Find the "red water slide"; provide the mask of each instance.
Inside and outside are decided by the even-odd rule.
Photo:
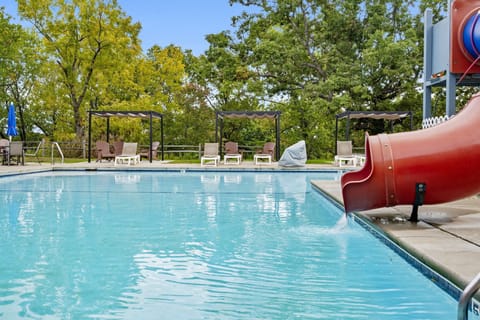
[[[346,212],[350,212],[406,204],[414,204],[417,195],[416,186],[420,184],[425,187],[421,204],[434,204],[452,201],[470,196],[480,192],[480,95],[476,94],[468,103],[463,110],[446,122],[432,128],[409,132],[371,136],[367,135],[365,144],[366,158],[365,165],[359,170],[345,173],[341,179],[341,183],[344,205]]]

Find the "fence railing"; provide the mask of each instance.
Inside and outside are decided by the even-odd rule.
[[[57,157],[61,158],[65,157],[70,158],[86,158],[88,145],[84,143],[74,142],[75,141],[56,142],[58,141],[52,142],[44,140],[40,141],[25,141],[24,144],[25,154],[34,154],[36,151],[36,156],[43,158]],[[53,142],[56,146],[53,153],[52,146]],[[38,147],[38,151],[36,150]]]
[[[170,158],[170,155],[176,156],[182,158],[186,156],[188,154],[193,154],[193,158],[200,158],[202,154],[202,145],[200,144],[198,145],[164,145],[164,156],[166,156],[166,158]],[[148,145],[144,147],[148,148]],[[160,153],[160,150],[157,152]]]
[[[199,144],[197,145],[164,145],[164,155],[165,159],[200,159],[203,153],[203,144]],[[66,141],[57,141],[55,142],[62,151],[65,158],[78,158],[87,159],[88,155],[88,142]],[[262,149],[262,146],[257,146],[239,145],[239,150],[245,159],[252,158],[257,151]],[[36,155],[41,158],[50,158],[51,154],[51,142],[43,140],[43,141]],[[40,142],[38,141],[25,141],[25,145],[26,153],[33,154],[36,150]],[[139,145],[138,150],[144,149],[148,150],[149,145]],[[161,151],[159,146],[159,148],[157,152],[159,160],[160,158]],[[92,145],[92,156],[95,151]],[[55,156],[61,157],[61,155],[59,154]],[[223,147],[222,150],[224,152]]]
[[[436,126],[442,123],[447,121],[450,117],[447,115],[444,116],[434,117],[424,119],[422,122],[422,129],[424,129]]]

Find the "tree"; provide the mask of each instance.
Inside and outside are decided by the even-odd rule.
[[[70,1],[58,0],[18,0],[19,15],[30,22],[42,37],[45,52],[51,61],[55,62],[61,80],[61,84],[64,88],[73,114],[73,123],[75,135],[79,139],[84,136],[85,103],[94,74],[120,67],[116,63],[124,61],[123,56],[130,53],[130,51],[140,52],[138,37],[140,25],[131,23],[131,18],[126,16],[118,5],[116,0],[109,1],[97,0],[74,0]]]
[[[25,114],[25,108],[29,105],[29,100],[33,85],[38,76],[40,64],[42,60],[42,56],[38,54],[39,46],[38,40],[34,34],[24,29],[19,25],[10,22],[11,18],[4,13],[3,9],[0,8],[0,42],[3,44],[0,47],[0,94],[1,100],[6,102],[6,107],[12,101],[16,108],[16,113],[18,120],[19,137],[23,140],[27,140],[27,133],[31,127],[31,122]]]
[[[245,13],[234,20],[238,25],[237,38],[229,44],[229,48],[236,48],[254,74],[250,78],[256,78],[266,94],[262,96],[276,102],[288,116],[282,130],[293,139],[306,139],[309,154],[319,156],[319,151],[335,144],[332,140],[334,114],[345,109],[364,110],[395,110],[407,100],[412,108],[421,106],[421,97],[418,90],[422,67],[422,49],[421,16],[411,10],[415,6],[419,7],[419,1],[381,0],[289,0],[266,1],[259,0],[231,0],[230,2],[260,8],[256,13]],[[372,127],[368,129],[383,130],[381,128]],[[431,0],[429,4],[441,2]]]

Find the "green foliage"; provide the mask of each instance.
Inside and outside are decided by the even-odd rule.
[[[40,67],[43,57],[38,54],[39,48],[38,40],[34,34],[24,29],[19,25],[10,23],[10,17],[5,14],[2,8],[0,8],[0,43],[3,43],[0,47],[0,90],[0,100],[6,102],[5,107],[0,109],[0,118],[6,119],[7,108],[8,102],[13,102],[16,108],[16,112],[19,126],[19,135],[22,140],[26,140],[33,127],[33,122],[28,111],[33,86],[40,73]],[[0,123],[4,127],[7,123]],[[3,137],[4,132],[0,133]]]
[[[56,75],[51,77],[59,79],[59,90],[65,91],[68,98],[68,102],[73,112],[74,133],[78,139],[84,137],[86,107],[85,102],[96,73],[104,72],[108,75],[112,75],[111,71],[124,66],[128,56],[140,50],[137,37],[140,30],[140,25],[131,23],[131,19],[122,12],[116,1],[88,0],[75,0],[71,1],[55,0],[18,0],[18,7],[20,16],[32,23],[32,24],[43,40],[43,50],[50,60],[55,62],[56,68],[51,70]]]
[[[215,111],[252,111],[281,110],[281,149],[305,139],[309,158],[329,159],[334,149],[335,115],[346,110],[411,110],[416,118],[415,128],[420,127],[422,95],[419,89],[423,62],[423,10],[428,7],[433,9],[435,22],[442,19],[446,11],[446,1],[434,0],[409,1],[391,0],[230,0],[230,3],[256,8],[233,18],[233,30],[206,35],[209,49],[199,57],[174,46],[163,48],[155,45],[143,55],[138,38],[141,25],[132,21],[115,0],[18,0],[19,16],[31,23],[36,33],[11,23],[9,18],[0,9],[0,38],[4,44],[0,49],[0,100],[15,102],[21,118],[22,138],[36,136],[39,132],[53,140],[82,139],[85,135],[87,110],[152,110],[164,114],[165,144],[182,144],[195,145],[215,140]],[[275,139],[275,123],[271,120],[234,119],[224,121],[223,139],[235,141],[242,145],[259,145]],[[135,141],[145,145],[148,140],[148,126],[143,120],[122,118],[110,122],[111,139]],[[386,122],[359,121],[353,125],[357,129],[352,135],[355,147],[363,146],[364,132],[377,133],[390,129]],[[105,119],[94,119],[92,127],[93,139],[105,138]],[[445,97],[443,88],[435,88],[434,105],[443,105]],[[473,93],[471,88],[462,88],[458,94],[459,106]],[[409,123],[405,121],[394,130],[409,130]],[[0,116],[7,114],[5,108],[0,110]],[[441,113],[441,107],[433,111]]]
[[[272,107],[272,101],[282,102],[274,105],[283,111],[282,134],[284,147],[301,139],[306,140],[308,154],[317,157],[326,156],[334,146],[333,138],[335,114],[347,109],[354,110],[406,110],[417,112],[421,106],[421,96],[417,94],[422,66],[422,35],[420,31],[421,15],[415,14],[412,8],[421,4],[416,1],[369,1],[349,0],[345,1],[281,0],[270,2],[259,0],[239,0],[231,2],[259,8],[260,14],[245,14],[235,19],[238,26],[238,43],[232,41],[229,52],[238,48],[242,48],[238,55],[242,55],[255,74],[249,78],[258,81],[257,94],[265,106]],[[363,128],[382,132],[385,128],[383,123],[373,123]]]

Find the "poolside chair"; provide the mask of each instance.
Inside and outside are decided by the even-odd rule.
[[[352,141],[348,140],[350,141],[337,141],[337,154],[334,159],[335,165],[340,166],[338,167],[349,166],[356,166],[357,164],[357,156],[353,154],[353,152]]]
[[[219,144],[217,143],[205,143],[204,146],[204,152],[202,157],[201,158],[201,166],[212,166],[210,165],[216,166],[219,164],[220,160],[220,156],[218,153]]]
[[[110,146],[108,142],[104,141],[98,141],[96,142],[97,162],[101,162],[104,158],[105,159],[109,161],[115,158],[115,154],[113,154],[110,150]]]
[[[117,141],[113,142],[114,155],[117,156],[117,155],[121,155],[123,151],[123,147],[124,143],[123,141]]]
[[[155,159],[157,158],[157,152],[159,145],[160,147],[160,143],[159,141],[156,141],[152,142],[152,158]],[[150,147],[149,149],[143,150],[139,153],[140,157],[140,159],[145,158],[149,160],[150,160]]]
[[[267,165],[272,163],[272,159],[274,155],[275,143],[273,142],[268,142],[266,143],[265,143],[262,150],[257,151],[257,152],[254,156],[254,163],[257,165],[262,163],[264,161],[259,161],[262,160],[266,160]]]
[[[225,145],[224,164],[226,164],[230,163],[239,165],[242,159],[242,155],[239,152],[238,147],[238,143],[236,142],[226,142]],[[228,160],[233,160],[233,162],[228,162]]]
[[[10,142],[9,146],[8,155],[8,163],[10,166],[12,159],[15,159],[15,161],[17,165],[21,163],[23,166],[24,164],[24,158],[23,141],[12,141],[14,142]]]
[[[9,143],[9,140],[7,139],[0,139],[0,148],[3,148],[8,147]]]
[[[140,163],[140,156],[137,152],[137,143],[129,143],[125,142],[124,144],[123,142],[122,154],[118,155],[115,156],[115,161],[114,165],[127,163],[128,165]]]
[[[0,139],[0,152],[2,156],[2,164],[6,164],[8,160],[8,152],[9,140],[5,139]]]

